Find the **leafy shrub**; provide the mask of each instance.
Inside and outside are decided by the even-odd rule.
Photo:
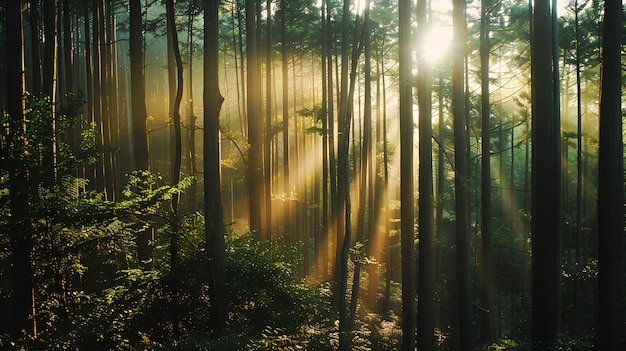
[[[253,234],[246,234],[231,240],[227,243],[227,287],[231,304],[231,327],[243,331],[261,333],[268,327],[283,330],[290,333],[297,331],[299,327],[321,321],[330,313],[329,290],[311,288],[297,275],[297,269],[300,258],[296,248],[285,247],[276,242],[262,242],[255,240]]]

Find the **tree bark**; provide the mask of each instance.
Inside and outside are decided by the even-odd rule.
[[[452,105],[454,132],[455,170],[456,247],[457,298],[459,317],[459,340],[464,349],[472,350],[474,345],[474,336],[471,281],[470,272],[471,263],[470,258],[470,237],[469,188],[470,175],[468,163],[469,154],[467,121],[466,116],[466,101],[464,85],[464,67],[466,32],[465,5],[464,0],[455,0],[453,4],[453,23],[454,27],[453,48],[453,69],[452,78],[453,90]]]
[[[433,264],[434,260],[433,209],[433,178],[432,155],[432,119],[431,80],[430,67],[425,50],[420,50],[418,54],[417,88],[419,111],[419,178],[418,185],[419,197],[418,216],[419,234],[418,290],[417,327],[418,333],[417,344],[420,351],[433,350],[434,344],[433,307],[434,285],[434,275]],[[419,0],[417,4],[418,34],[422,39],[428,30],[427,15],[427,5],[425,0]]]
[[[481,64],[481,153],[482,158],[481,165],[481,237],[480,268],[481,275],[480,288],[482,310],[481,319],[481,330],[480,338],[483,343],[489,342],[492,338],[493,315],[492,310],[492,288],[493,284],[492,269],[492,232],[491,219],[492,215],[491,190],[491,155],[490,146],[491,142],[490,113],[490,90],[489,83],[490,49],[491,45],[489,40],[490,28],[490,14],[487,10],[491,8],[491,2],[487,0],[481,0],[480,56]]]
[[[45,38],[43,58],[43,92],[44,96],[49,97],[51,106],[49,123],[46,127],[41,162],[42,168],[42,172],[38,175],[39,179],[35,179],[36,183],[41,183],[50,188],[54,182],[55,176],[55,155],[54,151],[55,137],[55,126],[54,122],[56,110],[55,106],[56,100],[56,82],[57,60],[57,0],[44,0],[44,34]]]
[[[411,2],[407,0],[400,0],[399,5],[399,62],[400,82],[399,86],[400,110],[400,172],[401,182],[400,186],[401,192],[400,198],[401,206],[401,256],[402,262],[401,266],[402,282],[402,350],[413,350],[415,346],[415,332],[416,322],[415,295],[414,226],[414,190],[413,167],[413,146],[414,134],[412,81],[411,48],[412,43],[411,26]]]
[[[555,110],[556,97],[554,87],[558,82],[554,81],[553,70],[553,30],[549,0],[540,0],[535,3],[534,14],[532,65],[532,113],[532,193],[531,206],[532,220],[531,224],[532,236],[532,337],[533,341],[545,345],[550,344],[559,332],[560,318],[561,243],[562,221],[562,188],[561,169],[560,116]]]
[[[211,299],[210,312],[213,329],[220,335],[225,331],[227,319],[227,307],[224,282],[225,266],[225,254],[223,212],[221,197],[221,177],[219,133],[220,129],[219,120],[222,104],[224,100],[219,90],[218,71],[219,54],[218,37],[219,26],[218,19],[219,0],[210,0],[205,2],[204,29],[204,77],[203,98],[205,107],[204,112],[204,177],[205,227],[206,250],[210,258],[209,264],[210,270],[209,294]]]
[[[267,8],[266,39],[266,102],[264,149],[264,175],[265,201],[265,218],[264,231],[266,239],[271,239],[272,223],[272,206],[271,202],[272,198],[271,177],[272,179],[271,164],[272,121],[272,109],[271,107],[272,101],[272,27],[271,0],[266,0],[266,7]]]
[[[144,62],[142,16],[142,8],[140,0],[130,0],[130,16],[129,39],[130,67],[131,99],[133,154],[134,166],[135,170],[149,170],[149,161],[146,119],[147,119],[144,70]],[[152,230],[148,229],[138,234],[137,240],[138,260],[143,261],[150,259],[151,251],[148,243],[152,236]]]
[[[622,118],[621,103],[621,31],[614,29],[623,27],[622,10],[621,2],[616,0],[605,1],[604,15],[601,94],[600,109],[599,180],[598,197],[598,341],[597,350],[621,350],[620,340],[623,330],[620,286],[621,248],[621,237],[624,233],[623,168]]]
[[[181,122],[180,107],[182,99],[183,89],[183,65],[178,43],[178,37],[176,27],[174,8],[174,0],[166,0],[166,10],[168,34],[171,39],[171,49],[173,52],[175,63],[176,83],[175,96],[172,106],[174,134],[174,139],[172,177],[172,184],[175,185],[179,183],[182,163],[182,143]],[[179,250],[179,225],[178,208],[180,200],[180,194],[173,194],[171,201],[171,221],[170,244],[169,250],[170,256],[170,288],[173,294],[172,303],[171,320],[174,340],[178,338],[180,334],[178,304],[179,295],[178,278],[177,276],[180,263]]]
[[[43,83],[42,78],[42,66],[40,44],[40,37],[39,4],[40,0],[30,0],[29,19],[29,23],[31,34],[31,46],[32,54],[30,67],[32,79],[32,93],[37,96],[42,93],[42,87]]]
[[[248,84],[247,91],[248,142],[250,147],[248,161],[249,216],[250,222],[250,230],[254,232],[259,241],[265,238],[265,233],[262,233],[262,215],[264,203],[262,136],[261,93],[261,80],[258,62],[258,56],[257,39],[256,35],[250,33],[256,33],[256,4],[255,0],[245,0],[246,19],[247,43],[246,54],[247,52],[247,80]]]
[[[34,315],[33,274],[31,263],[32,239],[33,230],[30,223],[29,214],[29,197],[28,170],[25,163],[21,159],[21,151],[26,141],[21,139],[26,129],[24,112],[25,108],[24,45],[22,21],[22,0],[9,1],[5,4],[6,18],[6,44],[12,55],[7,55],[7,71],[6,78],[8,90],[7,95],[7,111],[9,118],[9,145],[11,153],[8,164],[9,177],[10,221],[10,235],[12,259],[12,279],[13,289],[11,297],[11,333],[15,338],[22,336],[24,331],[27,335],[35,335],[36,331]]]

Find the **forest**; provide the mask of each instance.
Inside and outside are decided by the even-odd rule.
[[[0,350],[449,350],[626,350],[625,178],[622,91],[625,86],[623,0],[1,0],[0,11]]]

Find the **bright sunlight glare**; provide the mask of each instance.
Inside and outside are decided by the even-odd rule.
[[[432,26],[419,47],[421,50],[425,50],[425,56],[431,63],[435,63],[441,60],[447,53],[453,37],[453,31],[451,26]]]

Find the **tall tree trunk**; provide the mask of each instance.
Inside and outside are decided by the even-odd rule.
[[[471,281],[470,274],[470,248],[469,187],[470,175],[468,161],[469,154],[465,91],[464,86],[464,66],[466,31],[465,10],[465,2],[461,0],[455,0],[453,4],[453,21],[454,25],[453,52],[453,71],[452,75],[453,88],[452,107],[454,123],[455,177],[456,240],[456,250],[457,298],[459,317],[459,340],[464,349],[473,350],[474,336]]]
[[[552,342],[559,331],[561,298],[560,294],[562,209],[561,196],[562,192],[560,134],[560,116],[555,110],[556,95],[553,87],[559,82],[554,81],[553,72],[556,68],[553,64],[553,28],[551,20],[550,4],[548,0],[540,0],[535,3],[534,14],[532,65],[532,97],[533,101],[532,132],[532,198],[531,202],[532,222],[532,302],[532,339],[536,342],[546,345]]]
[[[445,128],[444,123],[444,105],[443,78],[440,73],[438,80],[438,128],[437,137],[438,137],[437,172],[436,199],[435,212],[434,237],[438,239],[439,243],[443,241],[443,206],[445,183],[445,163],[444,132]],[[440,273],[441,251],[442,244],[435,245],[433,261],[434,263],[434,276],[438,277]],[[440,313],[440,303],[436,303],[434,312],[433,323],[434,327],[439,327]]]
[[[130,16],[129,39],[131,93],[132,133],[132,141],[134,166],[135,170],[149,170],[149,161],[147,135],[146,120],[147,118],[145,88],[144,67],[143,34],[142,21],[142,9],[140,0],[130,0]],[[146,229],[137,235],[137,242],[138,258],[143,261],[148,260],[152,254],[148,242],[152,237],[152,230]]]
[[[272,197],[271,180],[272,176],[271,167],[272,118],[272,109],[271,107],[272,101],[272,27],[271,0],[266,0],[267,15],[266,32],[266,100],[264,151],[264,187],[266,192],[265,197],[265,223],[264,230],[266,239],[271,239],[272,217],[272,207],[271,203]]]
[[[328,142],[330,189],[330,210],[332,221],[332,235],[335,238],[329,238],[329,243],[338,243],[337,234],[338,236],[338,223],[339,219],[338,210],[337,172],[335,148],[335,107],[333,75],[333,31],[330,30],[331,20],[331,3],[328,1],[326,9],[326,19],[328,27],[326,41],[327,39],[327,54],[328,60],[327,64],[328,70],[328,83],[327,87],[328,93]],[[335,250],[331,250],[330,263],[329,271],[334,273],[336,270],[337,261],[336,252],[338,251],[335,246]],[[339,277],[336,275],[335,280]]]
[[[329,199],[329,157],[329,106],[328,102],[332,91],[327,84],[328,79],[331,76],[327,74],[327,61],[332,60],[328,53],[328,47],[330,43],[327,39],[329,23],[326,19],[325,13],[328,6],[327,0],[322,0],[321,16],[322,34],[321,72],[322,76],[322,153],[323,160],[322,163],[322,208],[321,239],[320,246],[321,252],[319,256],[321,263],[320,267],[322,273],[318,275],[318,279],[322,280],[326,280],[328,275],[329,262],[329,247],[330,243],[329,238],[329,212],[330,208]]]
[[[176,24],[166,20],[167,62],[167,75],[168,97],[168,113],[167,118],[169,121],[170,126],[169,130],[170,164],[170,175],[169,180],[171,184],[176,184],[175,181],[177,169],[176,168],[176,159],[178,156],[173,150],[176,146],[176,127],[174,123],[175,108],[176,102],[176,96],[178,91],[177,86],[177,64],[174,52],[174,46],[179,44],[178,43],[174,43],[173,34],[176,30]]]
[[[372,216],[370,208],[369,222],[366,225],[366,210],[368,195],[369,191],[371,196],[371,187],[368,192],[368,165],[371,158],[371,136],[372,125],[371,116],[372,112],[371,99],[371,60],[370,37],[370,20],[369,16],[370,0],[366,0],[364,14],[363,34],[361,44],[365,50],[364,75],[365,82],[363,124],[361,142],[361,159],[359,201],[359,205],[357,223],[357,241],[364,244],[363,255],[368,253],[373,242],[370,238],[365,235],[367,228],[374,225],[371,221]],[[354,275],[354,283],[352,288],[351,305],[351,321],[354,323],[360,290],[360,276],[363,266],[363,262],[355,262]]]
[[[42,65],[40,45],[40,24],[39,18],[40,14],[39,7],[40,0],[30,0],[29,17],[29,25],[31,33],[31,44],[30,44],[32,52],[30,69],[32,77],[32,93],[37,96],[42,93],[42,87],[43,83],[42,78]]]
[[[582,124],[582,105],[581,82],[581,69],[580,46],[579,12],[580,10],[578,0],[575,0],[574,4],[575,8],[575,24],[576,58],[576,87],[577,93],[576,97],[577,105],[577,167],[576,194],[576,214],[575,241],[576,245],[575,254],[576,252],[575,265],[579,264],[586,265],[586,261],[581,261],[581,251],[585,250],[581,245],[582,229],[582,177],[583,173],[582,158],[583,139]],[[578,320],[577,316],[580,305],[580,299],[579,295],[581,280],[577,278],[574,283],[574,299],[573,316],[572,320],[574,324],[571,333],[575,336],[578,332]]]
[[[338,204],[336,214],[338,218],[337,245],[337,271],[336,276],[338,280],[339,334],[339,351],[348,351],[351,347],[350,326],[351,326],[348,300],[347,296],[348,262],[348,256],[351,239],[351,214],[350,191],[349,160],[348,154],[349,150],[349,144],[351,113],[350,89],[348,80],[349,68],[349,42],[350,0],[343,0],[342,13],[341,68],[341,74],[338,122],[338,145],[337,200]]]
[[[104,147],[109,149],[113,149],[111,133],[111,121],[114,117],[114,112],[111,108],[110,101],[110,88],[112,83],[111,72],[112,59],[111,58],[111,45],[109,45],[110,11],[110,0],[99,0],[98,7],[99,15],[100,19],[99,24],[100,27],[99,32],[101,37],[100,44],[100,60],[101,64],[100,69],[101,80],[100,91],[101,101],[100,130],[101,142]],[[113,180],[114,175],[112,166],[113,152],[108,151],[103,153],[101,158],[102,164],[102,175],[104,182],[104,193],[107,200],[115,201],[115,192]]]
[[[622,10],[621,2],[617,0],[609,0],[605,2],[604,14],[601,97],[600,108],[599,184],[598,193],[598,329],[598,350],[621,350],[620,339],[623,331],[621,298],[624,294],[620,292],[620,269],[623,265],[620,252],[622,245],[621,238],[624,234],[623,167],[622,119],[621,102],[621,31],[614,29],[623,27]]]
[[[73,55],[72,32],[71,22],[72,20],[72,6],[69,0],[63,0],[62,8],[63,10],[63,40],[64,74],[65,93],[74,92],[74,72],[73,68],[74,60]]]
[[[224,278],[225,270],[225,254],[223,213],[221,197],[221,180],[219,136],[220,127],[219,122],[220,112],[224,99],[219,91],[218,71],[219,53],[218,32],[219,25],[218,18],[219,0],[210,0],[205,2],[204,27],[204,76],[203,99],[205,107],[204,112],[204,189],[206,250],[210,258],[209,264],[210,272],[209,292],[211,300],[210,312],[212,327],[220,336],[226,328],[227,316]]]
[[[180,107],[182,99],[183,89],[183,68],[181,56],[178,43],[178,37],[176,27],[174,8],[174,0],[166,0],[166,7],[167,25],[175,61],[176,83],[176,87],[172,110],[173,114],[174,138],[172,177],[172,184],[178,184],[180,180],[180,175],[182,163],[182,143],[181,122]],[[172,311],[170,316],[173,329],[173,335],[174,339],[178,338],[180,331],[179,325],[178,304],[179,295],[177,277],[180,263],[179,252],[179,227],[178,208],[180,200],[179,194],[173,194],[171,201],[171,222],[170,245],[169,249],[170,257],[170,282],[173,295],[172,302]]]
[[[43,94],[50,98],[50,102],[51,106],[49,123],[46,127],[43,145],[42,166],[41,178],[34,180],[38,183],[42,183],[48,187],[54,183],[55,175],[55,155],[54,151],[55,137],[55,124],[54,122],[56,110],[55,106],[56,102],[56,82],[57,60],[57,0],[44,0],[44,33],[45,39],[43,59]]]
[[[400,82],[399,86],[400,118],[400,163],[401,193],[400,197],[401,207],[401,255],[402,263],[401,267],[402,277],[402,350],[411,350],[415,349],[415,332],[416,322],[415,295],[414,226],[414,200],[413,155],[414,126],[413,117],[412,69],[411,48],[412,44],[411,25],[411,2],[407,0],[400,0],[399,5],[399,62]]]
[[[101,131],[102,105],[102,73],[101,75],[102,64],[101,60],[102,58],[101,51],[102,47],[101,43],[102,39],[102,34],[100,28],[100,23],[103,19],[101,14],[99,2],[92,2],[92,21],[93,35],[92,39],[93,75],[93,124],[98,132],[102,135]],[[98,156],[93,169],[93,178],[97,192],[104,192],[105,187],[104,182],[104,178],[102,156]]]
[[[418,183],[419,199],[418,211],[419,239],[418,274],[419,278],[418,287],[417,329],[418,333],[417,344],[420,351],[432,350],[434,345],[433,308],[434,284],[434,274],[433,267],[434,257],[433,212],[433,178],[432,155],[432,119],[431,80],[430,69],[425,50],[421,50],[418,56],[417,88],[419,109],[419,179]],[[422,38],[426,35],[429,25],[427,21],[427,7],[426,0],[418,0],[417,7],[418,35]]]
[[[266,233],[262,233],[262,215],[264,203],[263,162],[262,138],[261,91],[261,80],[258,62],[259,58],[257,44],[257,39],[256,35],[250,33],[256,33],[256,4],[255,0],[245,0],[246,19],[247,43],[246,54],[247,52],[247,96],[248,138],[249,148],[248,168],[249,208],[250,230],[256,232],[256,237],[260,240],[265,239]]]
[[[89,0],[83,0],[82,4],[83,8],[84,25],[85,51],[85,72],[86,94],[86,113],[83,121],[87,126],[94,121],[93,96],[93,83],[92,56],[90,38],[91,40],[91,34],[89,16],[90,18],[89,4]],[[88,175],[93,175],[94,172],[93,165],[84,165],[82,176],[89,179]]]
[[[287,33],[286,29],[287,25],[286,19],[287,5],[287,0],[280,0],[280,16],[281,25],[280,29],[281,41],[281,58],[282,80],[282,126],[283,148],[283,191],[287,199],[284,210],[285,214],[285,221],[284,225],[285,231],[284,235],[289,243],[292,240],[293,232],[291,220],[291,187],[290,180],[289,125],[289,99],[288,66],[288,56]]]
[[[480,338],[483,343],[489,342],[492,338],[493,315],[492,310],[492,288],[493,284],[492,267],[492,232],[491,219],[492,215],[491,190],[491,153],[490,149],[491,139],[490,114],[490,89],[489,84],[490,42],[489,38],[490,28],[490,18],[491,0],[481,0],[480,56],[481,64],[481,153],[482,158],[481,165],[481,242],[480,270],[481,274],[480,291],[482,308]]]
[[[28,170],[25,163],[20,158],[20,149],[26,141],[22,139],[26,123],[24,113],[25,108],[24,45],[22,21],[22,0],[7,1],[5,5],[6,17],[6,38],[7,48],[11,53],[6,59],[7,67],[6,74],[7,88],[7,112],[9,116],[9,136],[13,154],[8,159],[10,210],[11,214],[10,223],[10,231],[12,266],[12,279],[13,289],[11,297],[11,333],[15,338],[22,336],[23,330],[28,335],[36,335],[36,328],[34,314],[33,273],[31,265],[32,237],[33,231],[28,214],[29,210],[29,187]]]
[[[193,75],[194,43],[193,26],[195,19],[194,8],[189,5],[187,36],[188,34],[188,46],[189,50],[188,57],[188,94],[188,113],[187,120],[188,126],[187,137],[188,147],[187,154],[188,172],[194,177],[187,193],[186,202],[190,213],[195,213],[197,205],[197,181],[196,144],[196,117],[194,112],[193,79]]]

